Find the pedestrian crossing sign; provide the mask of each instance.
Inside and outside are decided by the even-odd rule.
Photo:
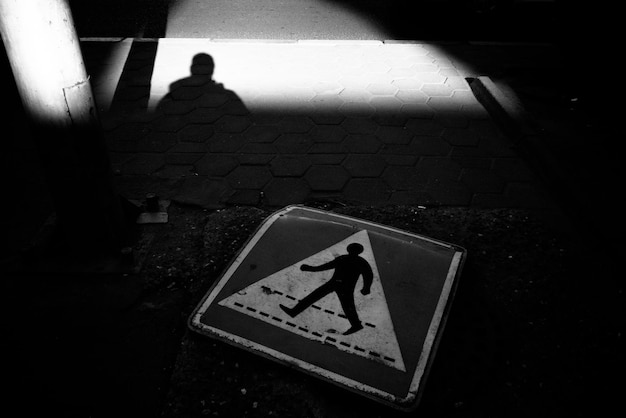
[[[190,327],[194,330],[299,369],[310,374],[400,409],[412,409],[417,405],[425,377],[441,334],[465,256],[465,250],[455,245],[367,221],[300,206],[290,206],[271,215],[255,232],[220,278],[207,293],[190,318]]]

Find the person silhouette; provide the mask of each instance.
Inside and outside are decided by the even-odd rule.
[[[345,315],[352,326],[342,335],[353,334],[363,328],[355,306],[354,291],[359,277],[363,275],[363,286],[360,294],[369,295],[373,279],[373,272],[368,262],[360,256],[364,249],[362,245],[357,243],[352,243],[347,246],[348,254],[342,255],[327,263],[317,266],[304,264],[299,268],[303,271],[316,272],[335,269],[331,279],[313,291],[301,300],[292,308],[279,304],[280,308],[292,318],[304,311],[314,303],[334,291],[338,297]]]
[[[204,53],[198,53],[192,59],[189,76],[178,80],[169,85],[169,91],[157,105],[157,111],[177,113],[177,108],[191,106],[192,110],[205,108],[206,112],[207,122],[214,121],[224,115],[248,115],[249,111],[241,99],[231,90],[225,88],[223,84],[216,82],[213,78],[215,63],[211,55]]]

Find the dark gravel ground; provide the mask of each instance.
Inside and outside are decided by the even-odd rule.
[[[382,223],[459,244],[468,250],[468,258],[454,306],[422,403],[416,414],[430,416],[448,415],[469,416],[543,416],[584,415],[610,403],[611,387],[619,360],[618,344],[621,338],[622,288],[612,288],[614,276],[607,261],[587,253],[570,237],[548,225],[534,214],[520,210],[473,210],[461,208],[369,207],[336,207],[338,212]],[[183,338],[182,349],[178,357],[166,406],[166,416],[197,416],[204,414],[227,416],[315,416],[325,417],[390,416],[389,410],[328,387],[248,354],[188,333]],[[242,226],[258,223],[262,213],[255,209],[236,209],[210,215],[204,231],[204,241],[211,254],[233,250],[220,244],[229,236],[237,236]],[[191,293],[191,306],[202,295]]]
[[[190,313],[257,226],[273,211],[249,206],[209,210],[175,204],[170,205],[170,223],[144,226],[139,235],[153,237],[150,250],[139,275],[13,275],[1,283],[6,296],[2,314],[5,379],[11,387],[4,405],[17,407],[25,416],[32,412],[57,412],[65,416],[156,416],[179,417],[222,416],[336,417],[421,416],[595,416],[617,400],[622,359],[623,291],[616,269],[616,254],[585,244],[541,214],[509,209],[428,208],[401,206],[368,207],[326,203],[310,203],[316,207],[374,221],[461,245],[469,252],[455,300],[420,406],[412,413],[399,412],[244,351],[190,332],[185,325]]]

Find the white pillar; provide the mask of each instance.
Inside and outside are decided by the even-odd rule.
[[[0,0],[0,31],[25,112],[32,122],[32,129],[41,154],[41,158],[54,201],[59,227],[66,237],[80,246],[97,243],[121,245],[120,240],[124,234],[123,219],[119,198],[113,191],[109,158],[105,147],[91,86],[85,68],[68,0]]]

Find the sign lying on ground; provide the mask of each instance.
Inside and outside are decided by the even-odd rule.
[[[194,330],[270,358],[397,408],[411,409],[416,406],[438,340],[441,334],[465,256],[465,250],[455,245],[358,219],[298,206],[291,206],[273,214],[259,227],[222,276],[207,293],[190,318],[190,327]]]

